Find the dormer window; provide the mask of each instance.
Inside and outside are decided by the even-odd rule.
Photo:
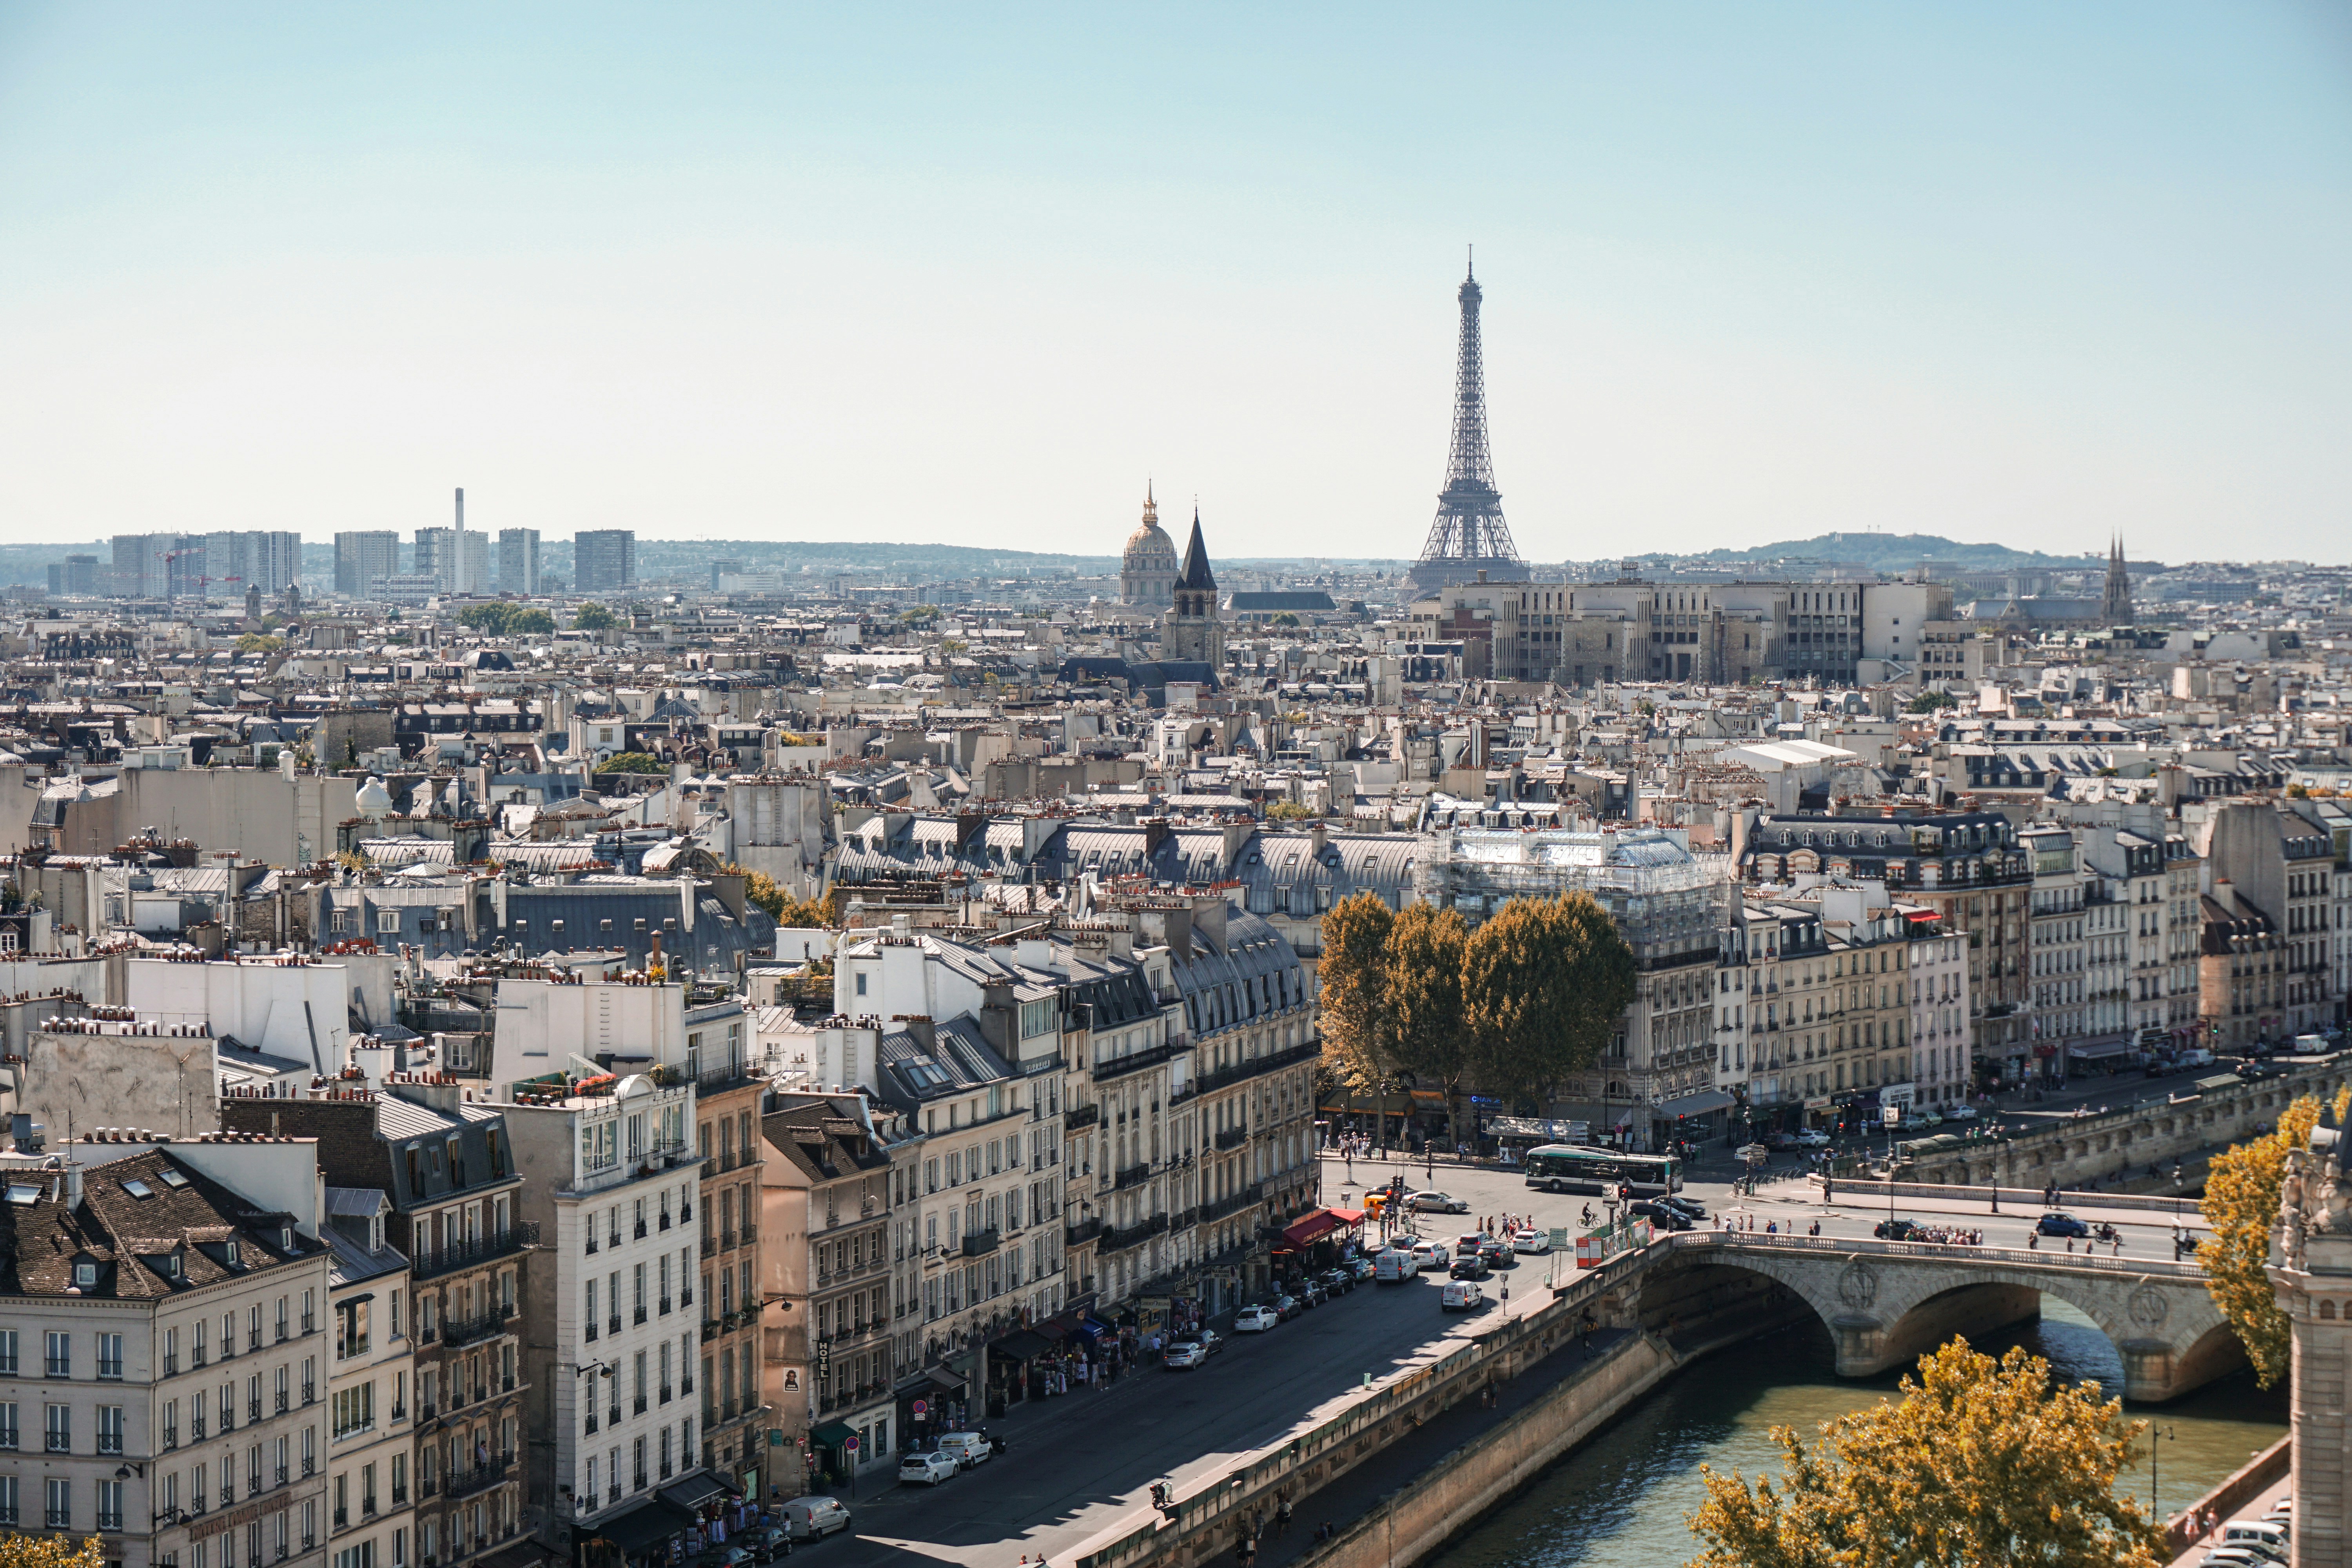
[[[74,1284],[80,1289],[91,1289],[97,1287],[99,1276],[99,1267],[94,1261],[78,1261],[74,1266]]]
[[[242,1267],[241,1249],[240,1242],[232,1237],[226,1244],[226,1257],[227,1264],[232,1268]]]
[[[290,1255],[296,1251],[295,1233],[291,1226],[280,1227],[279,1233],[278,1248],[281,1252]]]

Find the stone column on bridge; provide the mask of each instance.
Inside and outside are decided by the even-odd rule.
[[[2344,1170],[2344,1131],[2335,1124],[2332,1102],[2325,1100],[2309,1153],[2290,1152],[2268,1274],[2291,1324],[2290,1422],[2293,1485],[2295,1505],[2289,1568],[2352,1568],[2352,1535],[2346,1515],[2347,1491],[2352,1491],[2352,1429],[2347,1429],[2347,1354],[2352,1348],[2352,1173]]]

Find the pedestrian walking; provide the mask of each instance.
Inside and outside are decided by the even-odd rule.
[[[1292,1505],[1286,1493],[1277,1493],[1276,1520],[1277,1539],[1286,1534],[1293,1516]]]

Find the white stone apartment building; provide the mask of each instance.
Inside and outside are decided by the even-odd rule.
[[[1941,931],[1917,938],[1911,943],[1910,977],[1912,1068],[1918,1106],[1939,1110],[1967,1099],[1970,1081],[1970,1038],[1968,986],[1968,936],[1962,932]]]
[[[327,1364],[326,1522],[330,1568],[416,1568],[426,1555],[416,1537],[415,1481],[410,1467],[420,1410],[415,1401],[415,1331],[409,1296],[409,1260],[391,1243],[391,1202],[379,1190],[327,1188],[328,1227],[323,1236],[333,1254],[330,1276]],[[454,1469],[445,1479],[453,1490],[464,1478]],[[505,1468],[504,1455],[488,1455],[483,1461]],[[511,1420],[505,1454],[512,1452]]]
[[[247,1568],[258,1563],[324,1567],[328,1247],[319,1239],[320,1197],[311,1147],[305,1142],[226,1142],[210,1139],[123,1147],[73,1145],[62,1171],[10,1162],[0,1214],[0,1531],[100,1537],[105,1559],[133,1568]]]
[[[694,1384],[702,1342],[692,1294],[700,1272],[696,1215],[701,1205],[696,1085],[690,1078],[666,1084],[646,1072],[623,1078],[587,1079],[589,1092],[576,1092],[574,1083],[519,1085],[504,1111],[520,1173],[519,1213],[539,1227],[540,1247],[524,1279],[523,1351],[530,1397],[532,1493],[549,1496],[548,1544],[564,1547],[627,1529],[637,1510],[660,1514],[656,1494],[699,1473],[703,1453]]]

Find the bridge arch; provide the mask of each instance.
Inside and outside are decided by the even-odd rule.
[[[1643,1282],[1638,1303],[1646,1328],[1676,1318],[1678,1342],[1698,1333],[1733,1334],[1738,1321],[1727,1315],[1799,1300],[1811,1310],[1834,1341],[1840,1373],[1865,1377],[1910,1362],[1956,1333],[1977,1337],[2039,1316],[2042,1294],[2053,1296],[2085,1314],[2110,1339],[2124,1364],[2124,1395],[2138,1403],[2166,1401],[2227,1372],[2243,1359],[2235,1340],[2195,1271],[2160,1266],[2139,1271],[2084,1258],[2072,1265],[2007,1249],[1826,1242],[1803,1238],[1753,1238],[1737,1233],[1684,1237]],[[1772,1280],[1786,1295],[1738,1289],[1725,1278],[1744,1272]]]

